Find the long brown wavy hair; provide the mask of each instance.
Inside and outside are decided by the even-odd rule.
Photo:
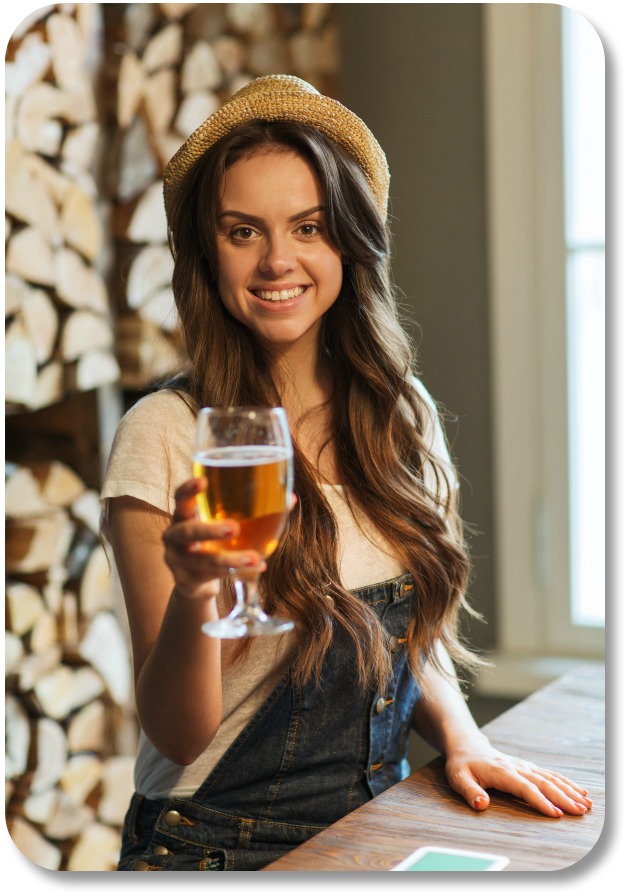
[[[408,633],[409,664],[420,682],[424,659],[440,666],[434,645],[439,638],[458,667],[473,669],[480,661],[465,645],[459,631],[461,609],[477,616],[464,599],[470,568],[452,475],[431,452],[427,434],[434,431],[434,413],[413,382],[413,348],[401,322],[390,274],[391,235],[359,166],[349,155],[314,129],[291,122],[250,122],[230,131],[191,168],[170,208],[169,237],[174,260],[173,288],[189,363],[185,377],[178,384],[192,406],[281,405],[281,396],[268,371],[268,361],[251,331],[227,312],[217,292],[217,216],[224,173],[238,159],[277,147],[296,153],[314,166],[325,192],[328,236],[343,257],[343,281],[340,295],[324,317],[319,346],[320,358],[334,374],[329,407],[330,443],[349,505],[362,510],[396,551],[415,582],[418,608]],[[357,679],[382,690],[392,669],[387,636],[375,614],[339,582],[336,520],[311,463],[295,444],[295,490],[299,499],[282,542],[270,559],[259,588],[266,611],[294,619],[298,640],[296,680],[319,679],[324,657],[336,633],[353,646]],[[246,638],[238,649],[246,653]]]

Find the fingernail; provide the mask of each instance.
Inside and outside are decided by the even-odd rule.
[[[558,816],[563,816],[564,813],[563,812],[560,808],[556,807],[554,807],[555,815]]]
[[[480,808],[484,805],[485,799],[483,796],[477,796],[474,800],[472,805],[476,808]]]
[[[225,523],[222,528],[223,535],[233,535],[236,533],[237,529],[236,525],[231,523]]]

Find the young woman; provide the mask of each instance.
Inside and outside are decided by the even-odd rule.
[[[163,183],[174,264],[173,287],[188,357],[182,377],[137,402],[119,425],[103,490],[104,530],[112,545],[129,615],[141,736],[133,798],[124,831],[120,870],[252,870],[262,867],[404,777],[409,770],[405,752],[411,726],[442,753],[451,786],[477,811],[489,806],[488,787],[510,792],[548,816],[585,813],[591,805],[584,789],[558,774],[496,751],[475,726],[457,682],[457,673],[479,663],[458,637],[459,614],[471,611],[465,600],[468,560],[457,510],[457,484],[434,403],[413,372],[413,351],[399,322],[391,280],[387,219],[388,169],[382,149],[364,123],[344,107],[297,78],[279,75],[256,79],[192,134],[168,165]],[[295,502],[284,538],[266,565],[255,552],[202,551],[198,544],[219,541],[238,527],[234,521],[200,522],[194,498],[205,482],[191,478],[196,413],[201,406],[284,406],[295,446]],[[227,615],[232,600],[227,571],[234,567],[262,570],[261,591],[265,611],[294,620],[295,630],[278,636],[221,642],[200,632],[204,621]]]

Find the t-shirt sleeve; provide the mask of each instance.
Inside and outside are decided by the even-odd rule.
[[[412,378],[417,391],[428,407],[429,415],[423,436],[424,441],[430,452],[440,463],[446,479],[446,485],[451,492],[456,491],[459,487],[458,475],[450,454],[437,405],[425,386],[416,376]],[[425,474],[426,484],[430,490],[442,493],[444,483],[440,482],[433,468],[428,465]]]
[[[192,456],[195,432],[195,416],[184,400],[172,391],[165,390],[144,397],[127,412],[119,423],[112,445],[100,497],[103,510],[101,525],[103,535],[107,535],[107,521],[108,499],[127,495],[141,500],[171,515],[174,511],[174,491],[184,481],[192,476]]]

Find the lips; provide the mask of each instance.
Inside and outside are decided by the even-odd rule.
[[[264,301],[269,302],[285,302],[300,296],[305,292],[308,287],[302,285],[296,287],[278,290],[274,290],[254,289],[250,290],[255,296]]]

